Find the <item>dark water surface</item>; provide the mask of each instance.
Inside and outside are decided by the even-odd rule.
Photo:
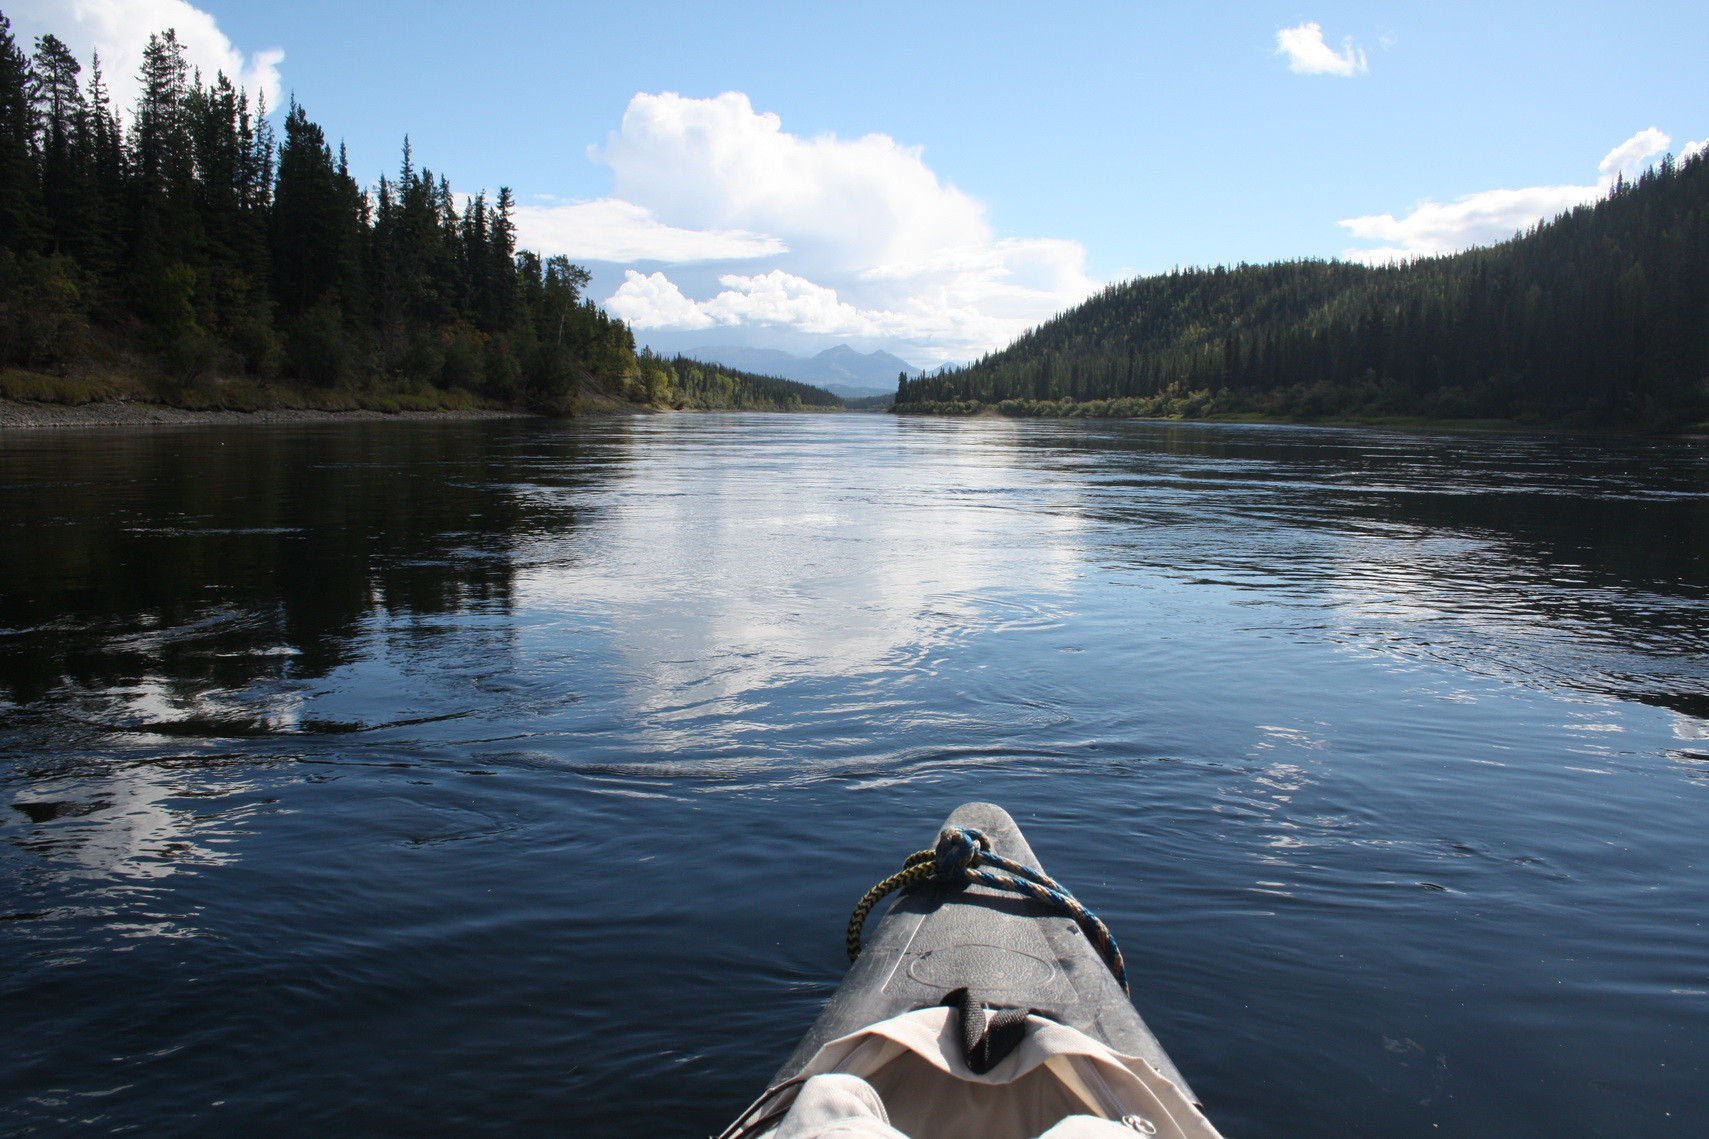
[[[1052,871],[1108,920],[1127,952],[1139,1005],[1229,1137],[1705,1136],[1709,1123],[1709,467],[1701,444],[1182,425],[903,421],[881,416],[680,415],[583,425],[507,421],[0,434],[0,1129],[13,1134],[696,1136],[713,1132],[761,1087],[842,975],[841,927],[853,902],[968,798],[1007,805]]]

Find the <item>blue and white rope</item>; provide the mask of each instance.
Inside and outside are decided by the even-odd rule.
[[[879,883],[862,898],[853,911],[847,931],[846,945],[851,963],[860,956],[865,920],[877,902],[893,891],[934,881],[958,887],[975,883],[1027,896],[1072,918],[1096,948],[1125,993],[1129,991],[1124,958],[1105,924],[1063,887],[1041,871],[992,853],[989,839],[978,829],[952,826],[941,832],[935,849],[918,851],[908,857],[902,870]]]

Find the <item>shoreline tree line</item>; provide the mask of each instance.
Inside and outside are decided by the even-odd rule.
[[[150,37],[138,77],[141,94],[127,119],[117,114],[96,57],[87,70],[55,35],[43,35],[26,55],[0,13],[0,361],[1,395],[97,399],[117,377],[146,379],[153,395],[189,406],[273,401],[282,385],[318,398],[389,409],[488,404],[562,413],[601,396],[660,406],[774,409],[842,405],[823,389],[690,360],[637,353],[632,330],[582,294],[589,274],[566,258],[517,249],[510,190],[459,201],[446,179],[417,164],[406,137],[399,171],[369,190],[356,182],[345,154],[293,99],[277,136],[265,106],[220,73],[209,82],[188,66],[183,44],[171,29]]]

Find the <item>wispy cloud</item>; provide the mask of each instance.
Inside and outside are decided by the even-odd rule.
[[[1339,53],[1325,42],[1321,26],[1315,22],[1308,22],[1276,32],[1276,54],[1287,57],[1290,71],[1301,74],[1326,74],[1347,77],[1369,72],[1365,51],[1355,46],[1351,37],[1346,38]]]
[[[667,225],[642,206],[618,199],[607,198],[594,201],[546,205],[526,205],[518,208],[515,221],[533,245],[552,251],[574,250],[577,258],[612,262],[651,261],[686,263],[756,258],[786,253],[789,247],[776,237],[744,230],[692,229]]]
[[[1597,199],[1608,192],[1618,178],[1634,178],[1668,149],[1670,136],[1653,127],[1636,133],[1607,153],[1598,165],[1599,178],[1595,184],[1538,186],[1516,189],[1496,189],[1465,195],[1450,203],[1423,202],[1403,218],[1387,213],[1339,221],[1357,239],[1384,243],[1373,248],[1352,248],[1343,252],[1345,259],[1374,264],[1445,254],[1503,241],[1536,223]],[[1685,155],[1705,147],[1705,143],[1688,144]]]
[[[919,149],[878,133],[852,139],[791,134],[775,114],[757,112],[743,93],[729,92],[700,100],[671,93],[635,95],[616,133],[589,154],[616,174],[613,195],[595,202],[530,208],[518,214],[519,235],[533,248],[618,265],[642,260],[711,264],[719,287],[711,293],[684,291],[685,276],[674,271],[628,269],[606,306],[642,330],[745,328],[887,341],[912,359],[961,360],[1006,343],[1028,327],[1083,299],[1097,286],[1085,273],[1085,251],[1076,241],[995,237],[981,203],[938,176]]]
[[[105,79],[117,110],[128,114],[139,92],[136,77],[149,35],[173,29],[184,46],[187,61],[209,81],[222,72],[251,93],[264,95],[270,107],[278,107],[281,93],[279,66],[286,54],[274,47],[248,53],[239,50],[219,27],[214,16],[182,0],[10,0],[5,9],[25,50],[40,34],[53,33],[87,65],[92,53],[99,52]]]

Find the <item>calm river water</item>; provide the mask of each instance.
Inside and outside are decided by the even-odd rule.
[[[1140,1007],[1229,1137],[1700,1137],[1709,1132],[1709,467],[1702,444],[1200,425],[689,414],[566,424],[527,421],[7,432],[0,440],[0,1129],[15,1135],[706,1136],[760,1090],[843,973],[842,928],[851,905],[965,799],[991,799],[1017,815],[1046,866],[1106,918],[1126,950]]]

